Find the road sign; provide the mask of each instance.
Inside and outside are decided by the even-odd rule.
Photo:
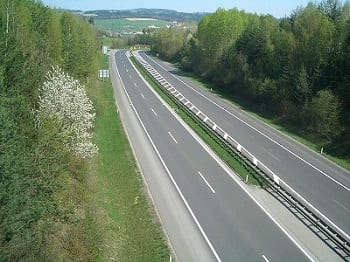
[[[99,70],[98,74],[98,78],[109,78],[109,70]]]

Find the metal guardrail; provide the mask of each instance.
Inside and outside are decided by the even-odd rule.
[[[308,225],[315,233],[340,255],[344,260],[350,260],[350,237],[326,217],[304,198],[252,154],[242,145],[226,132],[211,119],[202,112],[189,100],[167,81],[147,62],[139,55],[138,51],[133,51],[132,54],[143,67],[173,99],[196,118],[200,121],[217,137],[244,160],[248,164],[256,170],[269,184],[268,191],[282,202],[286,206],[293,211],[296,216],[306,218],[311,224]],[[286,205],[285,201],[289,202]]]

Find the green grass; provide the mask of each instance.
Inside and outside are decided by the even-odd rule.
[[[109,47],[111,47],[113,43],[113,39],[114,39],[113,37],[105,36],[103,36],[102,41],[103,45],[105,45]],[[108,64],[107,65],[108,67]]]
[[[191,114],[186,111],[179,105],[175,102],[176,100],[169,95],[145,70],[137,61],[133,56],[131,59],[139,71],[146,80],[154,89],[172,108],[176,109],[177,113],[203,140],[213,151],[245,181],[249,184],[254,185],[258,185],[260,186],[264,184],[263,180],[256,172],[256,171],[246,164],[238,155],[233,152],[205,127],[198,121]]]
[[[106,31],[119,32],[141,32],[144,28],[147,29],[151,26],[161,27],[172,24],[171,22],[162,20],[139,20],[135,21],[126,19],[95,19],[95,25],[99,28]]]
[[[223,98],[227,100],[231,103],[240,108],[252,116],[271,126],[277,130],[290,137],[302,144],[306,146],[310,149],[316,152],[320,152],[322,146],[326,148],[329,143],[330,142],[317,136],[313,135],[306,131],[304,131],[284,119],[272,116],[265,111],[258,107],[253,105],[247,101],[231,94],[228,94],[215,87],[214,86],[199,79],[191,74],[187,72],[180,71],[179,73],[187,78],[191,81],[200,86],[209,90],[212,88],[212,92]],[[323,156],[327,158],[345,169],[350,170],[350,158],[340,158],[327,153],[327,149],[323,152]]]
[[[109,80],[105,82],[98,82],[97,86],[88,89],[88,94],[93,101],[96,109],[95,143],[99,146],[99,154],[91,165],[91,173],[94,177],[91,199],[97,207],[96,214],[101,220],[97,225],[103,236],[103,242],[99,252],[98,261],[169,261],[169,251],[163,237],[160,224],[155,221],[155,216],[146,199],[142,181],[130,147],[115,107],[112,86]],[[107,67],[107,57],[101,57],[101,67]]]

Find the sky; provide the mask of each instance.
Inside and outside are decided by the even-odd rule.
[[[123,9],[146,8],[155,8],[168,9],[186,12],[214,12],[219,7],[230,9],[236,7],[241,10],[254,13],[263,14],[270,14],[278,18],[290,15],[291,12],[299,6],[306,6],[310,0],[197,0],[193,1],[185,0],[174,0],[170,1],[162,0],[40,0],[46,5],[52,7],[70,9],[76,9],[85,11],[90,10],[109,9],[114,10]]]

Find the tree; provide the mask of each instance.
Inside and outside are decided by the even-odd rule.
[[[307,116],[306,116],[309,121],[308,128],[317,133],[330,139],[338,135],[342,131],[339,120],[340,114],[341,104],[339,100],[329,89],[319,91],[315,97],[311,100],[310,105],[306,112],[307,112]]]
[[[62,30],[59,18],[59,16],[56,12],[52,11],[50,11],[49,22],[48,20],[46,31],[47,29],[47,33],[48,39],[47,43],[49,46],[50,57],[59,65],[62,64],[63,60],[62,55]]]
[[[341,4],[339,0],[323,0],[319,5],[319,7],[318,7],[323,14],[327,16],[330,20],[334,22],[335,24],[339,22],[341,18],[342,14],[342,8]]]
[[[175,58],[179,53],[182,48],[186,42],[187,38],[186,39],[187,33],[187,32],[182,30],[172,29],[160,29],[160,30],[156,32],[153,36],[153,42],[151,46],[152,51],[157,53],[166,59],[171,60]]]
[[[62,54],[63,62],[62,67],[66,72],[70,72],[74,76],[82,79],[93,73],[95,73],[97,69],[97,64],[96,55],[98,51],[98,44],[96,40],[96,34],[91,24],[89,26],[84,19],[68,12],[64,12],[61,16],[60,23],[61,21],[62,37]]]
[[[36,111],[37,115],[37,122],[39,127],[46,123],[47,119],[54,121],[58,128],[59,132],[57,135],[62,138],[68,150],[73,152],[77,156],[81,158],[92,157],[97,151],[97,147],[91,142],[92,136],[91,130],[94,126],[93,122],[95,117],[94,108],[92,103],[86,94],[84,88],[78,81],[74,79],[57,67],[55,67],[48,73],[47,78],[40,91],[39,109]]]
[[[231,48],[235,43],[245,29],[247,17],[245,13],[236,9],[226,10],[219,8],[215,13],[202,19],[199,24],[197,34],[199,51],[201,51],[198,62],[195,67],[199,67],[199,71],[208,78],[216,83],[221,84],[220,78],[223,78],[223,68],[224,70],[223,60]]]
[[[327,62],[330,56],[333,44],[333,38],[335,34],[335,26],[313,3],[309,3],[307,7],[301,11],[299,15],[296,16],[293,25],[293,31],[296,41],[296,47],[292,62],[295,66],[295,68],[299,68],[299,65],[303,64],[309,76],[310,82],[313,84],[319,76],[319,71]]]
[[[304,105],[308,103],[308,99],[310,94],[310,89],[309,84],[308,75],[304,66],[302,66],[298,75],[296,79],[295,85],[294,96],[296,100],[296,102],[300,105]]]

